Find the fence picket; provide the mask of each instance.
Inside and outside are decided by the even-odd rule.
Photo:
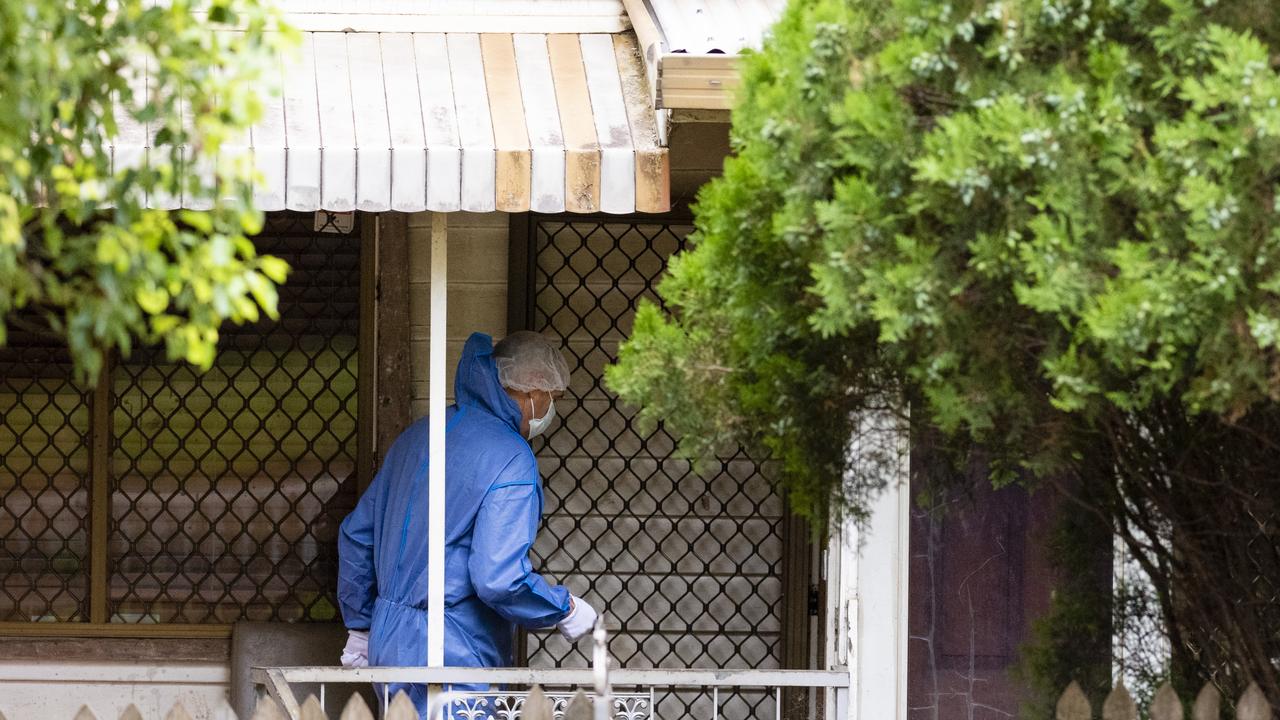
[[[553,720],[553,707],[551,702],[546,696],[540,686],[535,685],[530,691],[523,704],[521,716],[522,720]]]
[[[119,720],[144,720],[140,712],[134,704],[129,704],[119,717]]]
[[[385,720],[418,720],[418,714],[414,705],[405,692],[402,690],[395,695],[390,704]]]
[[[340,716],[339,720],[374,720],[373,714],[359,693],[353,693],[343,710]]]
[[[96,716],[87,705],[83,705],[74,717],[74,720],[97,720]]]
[[[1181,702],[1171,684],[1167,681],[1157,690],[1150,708],[1150,720],[1183,720],[1184,714]]]
[[[186,710],[180,701],[177,701],[172,707],[165,717],[165,720],[193,720],[191,716]]]
[[[218,703],[211,713],[210,720],[239,720],[238,716],[225,699]],[[137,720],[144,720],[140,718]]]
[[[301,709],[301,720],[327,720],[326,714],[315,695],[309,695],[303,703]]]
[[[1193,709],[1193,720],[1220,720],[1221,694],[1212,684],[1206,683],[1197,696]]]
[[[572,698],[567,707],[563,716],[563,720],[592,720],[593,714],[592,703],[581,690]]]
[[[274,699],[264,694],[258,701],[253,714],[250,720],[286,720],[286,716]]]
[[[1272,720],[1272,709],[1256,682],[1251,682],[1237,704],[1236,713],[1237,720]]]
[[[1092,710],[1089,701],[1076,681],[1072,681],[1060,698],[1056,706],[1056,720],[1091,720]]]
[[[1123,682],[1120,682],[1105,699],[1102,710],[1102,720],[1138,720],[1137,706]]]

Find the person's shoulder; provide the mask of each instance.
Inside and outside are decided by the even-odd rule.
[[[485,454],[496,464],[492,467],[500,468],[494,486],[517,484],[537,484],[539,476],[537,461],[529,442],[504,423],[494,419],[486,423],[489,433],[486,438]]]
[[[532,482],[536,482],[538,475],[538,466],[536,457],[528,442],[518,435],[512,433],[516,440],[513,444],[513,455],[510,469],[523,475],[530,477]]]

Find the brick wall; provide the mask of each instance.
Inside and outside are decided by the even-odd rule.
[[[448,261],[448,314],[446,362],[449,402],[453,397],[454,372],[464,343],[472,332],[486,332],[498,340],[506,334],[507,311],[508,235],[509,215],[502,213],[451,213],[448,219],[449,256]],[[430,272],[431,213],[413,214],[409,219],[411,383],[413,417],[418,418],[427,415],[429,394]]]

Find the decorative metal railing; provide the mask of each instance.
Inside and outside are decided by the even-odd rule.
[[[848,671],[684,669],[640,669],[610,668],[605,629],[598,623],[594,636],[592,668],[464,668],[384,667],[362,668],[317,667],[254,668],[253,680],[261,696],[271,696],[292,720],[300,720],[304,713],[292,687],[303,684],[319,685],[320,710],[324,709],[328,685],[375,683],[382,689],[379,699],[385,717],[393,703],[387,688],[392,682],[428,685],[429,718],[460,720],[521,720],[529,692],[518,688],[538,688],[552,703],[553,718],[562,720],[571,701],[584,687],[592,690],[586,696],[595,708],[594,720],[673,720],[686,717],[721,718],[723,698],[749,689],[769,695],[772,703],[756,703],[752,716],[777,720],[783,717],[783,689],[804,688],[826,695],[825,707],[834,708],[836,693],[847,693],[851,681]],[[676,692],[698,695],[710,699],[709,711],[704,717],[681,709],[676,716],[658,713],[659,695]],[[491,690],[453,691],[455,685],[498,685]]]

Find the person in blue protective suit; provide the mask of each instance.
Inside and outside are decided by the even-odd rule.
[[[553,586],[533,570],[528,555],[542,517],[543,493],[538,467],[528,440],[547,430],[555,418],[554,401],[568,387],[569,369],[559,350],[539,334],[518,331],[494,346],[490,337],[476,332],[466,342],[455,377],[455,404],[446,411],[445,664],[449,666],[511,667],[515,625],[531,628],[557,627],[572,643],[588,633],[595,623],[596,610],[561,586]],[[416,421],[394,442],[374,480],[340,528],[338,602],[350,635],[341,660],[345,666],[423,666],[427,664],[428,578],[428,418]],[[425,687],[393,685],[390,694],[405,689],[422,716],[427,712]]]

